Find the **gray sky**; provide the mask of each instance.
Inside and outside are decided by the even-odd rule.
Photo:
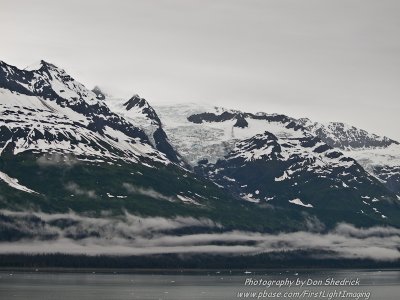
[[[63,68],[74,77],[89,87],[97,84],[116,96],[128,97],[137,92],[152,104],[167,102],[203,102],[246,110],[284,113],[294,117],[308,117],[317,121],[341,121],[400,140],[400,0],[262,0],[221,1],[215,0],[126,1],[118,0],[72,0],[67,1],[55,0],[0,0],[0,59],[21,68],[43,59]]]

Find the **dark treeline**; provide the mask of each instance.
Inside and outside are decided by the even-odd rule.
[[[0,267],[7,268],[106,268],[151,269],[263,269],[286,268],[400,268],[400,260],[388,262],[363,259],[338,259],[332,258],[316,259],[314,253],[298,251],[296,252],[285,252],[262,254],[250,256],[202,255],[185,255],[171,254],[140,256],[109,256],[101,255],[95,256],[60,254],[34,254],[30,255],[20,254],[4,254],[0,255]]]

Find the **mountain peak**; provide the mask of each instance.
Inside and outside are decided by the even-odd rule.
[[[55,65],[44,60],[41,60],[40,63],[42,67],[44,67],[57,68]]]
[[[385,136],[379,136],[356,127],[340,122],[332,122],[324,123],[312,122],[309,120],[304,118],[298,120],[308,131],[317,136],[326,143],[332,147],[335,147],[343,150],[350,149],[367,149],[387,147],[393,144],[398,145],[398,142]]]
[[[60,68],[53,64],[43,60],[40,61],[41,65],[41,66],[40,70],[55,71],[59,73],[66,73],[64,69]]]
[[[0,60],[0,68],[4,70],[5,69],[9,70],[13,69],[17,68],[16,67],[9,64],[2,60]]]
[[[130,99],[123,104],[123,105],[127,111],[129,111],[133,109],[139,111],[143,114],[149,119],[156,123],[157,125],[161,126],[161,122],[157,114],[151,105],[145,99],[140,97],[138,94],[134,94]]]
[[[105,100],[105,99],[107,95],[107,94],[102,91],[100,87],[96,85],[92,90],[92,92],[96,94],[97,99],[101,100]]]
[[[133,107],[142,108],[149,108],[150,106],[148,102],[143,98],[141,98],[138,94],[134,94],[128,101],[124,103],[124,105],[126,108],[126,110],[129,110],[133,108]]]
[[[311,125],[309,124],[314,123],[308,118],[305,117],[303,118],[298,119],[298,121],[302,126]]]
[[[37,61],[29,65],[22,70],[26,71],[36,71],[46,69],[59,69],[55,65],[44,60],[39,60],[41,61]]]

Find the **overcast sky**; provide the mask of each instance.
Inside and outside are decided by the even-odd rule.
[[[97,84],[116,96],[128,97],[137,92],[152,104],[168,102],[203,102],[246,110],[284,113],[294,117],[308,117],[317,121],[341,121],[400,140],[400,1],[376,0],[240,0],[155,1],[55,0],[0,0],[0,59],[22,68],[43,59],[55,64],[89,87]]]

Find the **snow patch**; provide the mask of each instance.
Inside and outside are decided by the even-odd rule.
[[[243,195],[242,194],[242,199],[246,200],[247,201],[255,203],[259,203],[260,201],[259,199],[255,198],[253,198],[253,194],[251,193]]]
[[[224,176],[223,178],[229,181],[233,182],[237,181],[233,178],[231,178],[227,176]]]
[[[279,177],[275,178],[276,183],[278,181],[283,181],[287,179],[291,179],[290,178],[286,171],[284,171],[283,175]]]
[[[290,203],[298,205],[309,208],[313,208],[313,205],[309,204],[304,204],[299,198],[295,198],[297,199],[289,200]]]
[[[177,198],[181,200],[182,202],[187,203],[188,203],[200,206],[200,205],[202,205],[193,199],[186,196],[181,195],[177,195]]]
[[[13,178],[4,173],[0,171],[0,179],[6,183],[11,187],[25,192],[30,193],[38,194],[37,192],[26,187],[18,183],[18,179]]]

